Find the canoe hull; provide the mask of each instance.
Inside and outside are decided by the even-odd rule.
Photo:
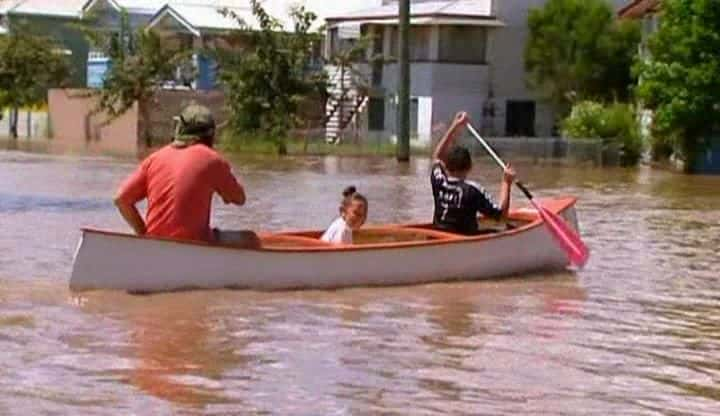
[[[243,288],[263,290],[298,289],[321,289],[376,285],[404,285],[456,279],[463,280],[483,279],[567,267],[567,255],[553,243],[551,236],[539,221],[522,229],[489,237],[463,238],[415,243],[384,244],[335,248],[245,250],[148,238],[84,229],[76,252],[70,283],[71,290],[115,289],[146,292],[192,289]],[[572,225],[576,225],[574,205],[569,204],[559,211]]]

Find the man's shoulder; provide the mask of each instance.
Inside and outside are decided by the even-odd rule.
[[[188,150],[190,150],[197,154],[199,154],[211,158],[223,159],[224,160],[222,156],[219,152],[212,148],[206,145],[199,143],[189,146]]]
[[[218,152],[214,149],[202,144],[196,144],[185,150],[191,153],[193,160],[198,161],[212,165],[221,165],[228,164],[227,160]]]

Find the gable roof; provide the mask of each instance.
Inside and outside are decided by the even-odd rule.
[[[152,15],[165,4],[167,3],[167,1],[161,0],[86,0],[82,8],[82,13],[87,13],[97,7],[100,7],[104,4],[114,9],[119,12],[123,9],[127,9],[128,13],[135,14]]]
[[[217,5],[179,4],[166,4],[151,18],[148,24],[148,29],[173,30],[173,31],[182,30],[190,33],[199,37],[202,32],[241,29],[242,27],[234,18],[221,14],[220,9]],[[228,8],[244,21],[249,28],[258,27],[252,12],[249,8]]]
[[[425,17],[444,18],[487,19],[493,18],[492,11],[492,0],[457,0],[455,1],[432,1],[415,3],[411,2],[410,7],[410,14],[411,18]],[[377,7],[359,10],[334,16],[330,16],[325,19],[329,22],[335,22],[346,21],[396,19],[398,18],[398,5],[393,3]]]
[[[661,5],[659,0],[633,0],[628,4],[621,8],[618,12],[618,16],[622,18],[640,18],[648,14],[653,13],[658,11]]]

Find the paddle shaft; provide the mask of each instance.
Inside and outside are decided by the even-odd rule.
[[[491,147],[480,135],[470,123],[465,124],[469,130],[488,152],[499,166],[504,170],[505,170],[507,166]],[[533,196],[523,183],[519,181],[515,181],[515,183],[518,187],[525,195],[533,203]]]
[[[527,189],[520,181],[515,182],[538,212],[540,216],[557,243],[566,253],[570,262],[581,268],[585,265],[589,257],[589,250],[580,238],[576,231],[569,227],[561,217],[547,210],[534,200],[531,193]],[[504,170],[507,166],[487,143],[479,134],[472,125],[468,123],[467,126],[470,131],[483,146],[493,158]]]

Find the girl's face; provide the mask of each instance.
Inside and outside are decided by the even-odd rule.
[[[367,215],[367,206],[363,201],[359,200],[352,200],[345,210],[344,209],[343,217],[345,221],[351,229],[356,230],[360,228],[365,222]]]

